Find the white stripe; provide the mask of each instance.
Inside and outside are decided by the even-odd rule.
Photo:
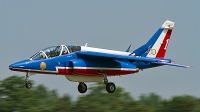
[[[122,55],[129,56],[130,53],[128,52],[118,51],[105,49],[97,48],[89,47],[81,46],[81,51],[88,51],[97,52],[111,54],[115,54]]]
[[[89,69],[102,70],[124,70],[137,71],[137,69],[129,68],[110,68],[96,67],[74,67],[74,69]]]
[[[100,70],[127,70],[132,71],[136,71],[139,69],[125,68],[108,68],[94,67],[74,67],[74,69],[89,69]],[[32,72],[36,72],[51,73],[58,73],[58,69],[73,69],[72,67],[56,67],[56,71],[42,70],[38,70],[28,69],[24,69],[18,68],[14,70],[26,70]]]
[[[47,72],[54,73],[59,73],[57,71],[53,71],[45,70],[39,70],[29,69],[17,68],[13,68],[11,69],[20,70],[27,70],[29,73],[29,71],[32,72],[45,72],[43,73]]]
[[[160,48],[167,33],[168,29],[164,29],[157,40],[156,41],[152,48],[150,49],[155,49],[156,53],[155,54],[151,54],[151,52],[150,50],[147,56],[148,57],[152,57],[152,58],[156,57],[157,54]]]
[[[60,69],[93,69],[106,70],[133,70],[134,71],[138,69],[128,68],[112,68],[98,67],[73,67],[75,68],[71,67],[56,67],[57,72],[59,68]]]
[[[60,67],[56,66],[56,71],[58,71],[58,69],[74,69],[71,67],[62,67],[58,66]]]

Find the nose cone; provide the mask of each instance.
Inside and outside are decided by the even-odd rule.
[[[12,70],[13,70],[16,71],[14,70],[25,69],[26,67],[26,63],[27,65],[28,61],[30,61],[28,58],[27,60],[23,60],[12,64],[10,66],[9,64],[9,69]]]
[[[9,67],[10,71],[11,69],[20,68],[24,68],[26,67],[22,64],[24,63],[13,63],[15,64],[11,64]]]

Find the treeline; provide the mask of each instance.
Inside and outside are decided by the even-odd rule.
[[[107,93],[105,89],[105,85],[102,83],[97,83],[93,86],[89,88],[90,92],[89,90],[87,94],[80,95],[80,96],[75,102],[71,99],[70,95],[66,94],[61,97],[58,94],[56,90],[48,90],[45,86],[41,85],[35,86],[33,85],[32,89],[26,89],[24,86],[24,77],[13,76],[0,81],[0,112],[200,112],[200,99],[193,96],[186,95],[180,96],[175,96],[169,99],[163,99],[158,95],[152,93],[148,95],[142,95],[136,100],[127,92],[125,92],[123,88],[118,87],[114,93],[112,94]]]

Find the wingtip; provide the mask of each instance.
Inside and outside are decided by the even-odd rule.
[[[187,66],[187,68],[193,68],[193,66]]]

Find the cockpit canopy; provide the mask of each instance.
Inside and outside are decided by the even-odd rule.
[[[66,54],[74,52],[79,51],[81,50],[81,46],[70,46],[60,45],[58,46],[54,46],[48,47],[38,52],[34,55],[29,58],[32,60],[38,60],[50,58]]]

